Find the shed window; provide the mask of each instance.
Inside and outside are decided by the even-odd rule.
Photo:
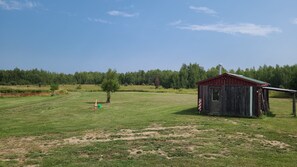
[[[220,89],[213,89],[212,94],[212,100],[215,101],[219,101],[220,93]]]

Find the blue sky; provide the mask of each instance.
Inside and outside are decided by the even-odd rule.
[[[297,63],[297,0],[223,0],[127,0],[0,0],[0,69],[12,69],[16,67],[23,69],[29,69],[36,68],[56,72],[73,73],[77,71],[98,71],[105,72],[109,68],[115,69],[120,72],[156,69],[167,70],[178,70],[183,63],[197,63],[207,69],[221,63],[228,69],[258,67],[265,64],[270,65],[291,65]]]

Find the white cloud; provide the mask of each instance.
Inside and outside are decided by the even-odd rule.
[[[138,13],[129,13],[121,11],[113,10],[106,13],[112,16],[116,16],[129,17],[135,17],[139,15]]]
[[[292,24],[297,24],[297,18],[296,18],[292,20]]]
[[[272,33],[277,32],[281,32],[281,30],[279,28],[273,27],[269,25],[257,25],[249,23],[243,23],[241,24],[222,24],[202,25],[196,25],[178,26],[177,28],[186,30],[199,31],[209,31],[225,33],[230,34],[242,34],[256,36],[266,36]]]
[[[26,0],[21,1],[19,0],[0,0],[0,8],[1,8],[5,10],[15,10],[30,9],[34,8],[38,6],[38,3],[32,1]]]
[[[189,6],[190,9],[195,11],[195,12],[207,14],[211,15],[215,15],[218,13],[214,10],[206,7],[199,7],[193,6]]]
[[[112,22],[98,18],[92,18],[88,17],[88,21],[93,22],[105,24],[112,24]]]
[[[174,26],[180,25],[182,22],[181,20],[177,20],[175,21],[174,21],[170,23],[169,24],[169,25]]]

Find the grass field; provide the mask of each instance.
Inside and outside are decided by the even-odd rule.
[[[155,86],[149,85],[128,85],[126,86],[122,85],[118,91],[121,92],[144,92],[163,93],[167,93],[188,94],[197,94],[197,89],[182,89],[184,88],[179,89],[175,89],[171,88],[167,89],[160,87],[156,90]],[[38,85],[18,85],[8,86],[0,85],[0,98],[1,96],[1,92],[5,91],[6,90],[17,90],[26,92],[30,92],[42,91],[42,92],[51,90],[49,85],[36,86]],[[87,84],[79,85],[75,84],[77,85],[59,85],[59,90],[61,90],[69,92],[98,92],[102,91],[100,85],[95,85]],[[80,89],[77,88],[80,87]]]
[[[264,117],[256,119],[202,116],[196,113],[196,95],[192,93],[180,94],[176,92],[164,93],[142,92],[118,92],[112,95],[111,104],[104,104],[106,96],[104,92],[77,91],[64,95],[50,97],[46,96],[39,96],[12,98],[0,98],[0,166],[296,166],[297,148],[297,119],[290,116],[292,103],[290,99],[271,99],[271,109],[275,117]],[[92,110],[95,99],[103,103],[103,108],[96,111]]]

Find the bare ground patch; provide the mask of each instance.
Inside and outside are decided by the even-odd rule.
[[[271,148],[275,148],[289,151],[291,148],[292,147],[288,144],[280,141],[274,140],[268,140],[264,135],[258,134],[253,135],[249,135],[245,133],[240,132],[236,132],[235,134],[228,135],[227,138],[234,139],[241,139],[246,141],[250,143],[250,144],[254,143],[258,143],[265,147]]]
[[[230,151],[226,148],[223,149],[217,153],[206,153],[198,154],[198,158],[199,157],[207,159],[211,159],[224,158],[230,155]]]
[[[31,153],[38,152],[40,155],[43,154],[45,155],[49,150],[49,149],[58,147],[62,143],[59,141],[54,140],[50,141],[42,140],[41,137],[30,136],[28,137],[23,137],[21,138],[13,137],[1,140],[0,141],[0,161],[17,161],[19,165],[23,165],[26,161],[28,159],[27,156]],[[36,160],[39,157],[35,157]],[[26,165],[29,166],[31,165]]]
[[[124,141],[130,141],[148,139],[166,139],[178,142],[183,139],[193,137],[198,134],[199,134],[214,130],[197,130],[197,126],[192,125],[188,126],[179,126],[163,127],[159,125],[154,125],[147,128],[138,130],[122,129],[117,132],[112,133],[98,130],[94,131],[87,131],[84,135],[80,136],[76,136],[59,140],[44,140],[44,136],[39,136],[37,137],[33,136],[17,138],[18,137],[13,137],[1,140],[0,147],[0,161],[17,161],[21,165],[25,163],[28,159],[27,155],[33,152],[37,152],[41,153],[45,155],[50,151],[48,150],[68,145],[77,145],[88,144],[96,142]],[[144,151],[143,154],[157,154],[169,158],[165,152],[161,150],[152,150],[150,151]],[[7,155],[13,155],[14,158],[7,158]],[[84,157],[88,155],[80,155]]]
[[[230,124],[234,125],[238,125],[238,122],[230,119],[224,119],[224,121]]]
[[[128,150],[128,151],[130,155],[130,156],[134,157],[138,157],[142,155],[150,154],[157,155],[161,156],[167,159],[171,159],[166,152],[160,149],[156,150],[153,150],[145,151],[141,149],[131,149],[133,150]]]
[[[214,131],[212,129],[208,130],[199,130],[198,131],[197,126],[174,126],[170,127],[151,127],[139,130],[123,129],[122,129],[118,132],[114,133],[110,133],[99,131],[89,132],[82,136],[77,136],[65,139],[64,138],[64,143],[69,144],[77,144],[95,142],[100,142],[119,141],[117,140],[124,141],[139,140],[153,138],[188,138],[196,135],[197,134],[206,132],[210,131]]]
[[[280,141],[272,140],[268,140],[265,136],[260,134],[250,135],[240,132],[230,134],[226,134],[213,129],[198,129],[202,127],[194,125],[164,127],[158,124],[154,124],[146,128],[137,130],[129,129],[122,129],[116,132],[109,132],[98,130],[87,131],[82,135],[57,140],[49,139],[44,136],[17,137],[13,137],[0,140],[0,161],[16,161],[21,166],[30,160],[34,160],[41,162],[43,157],[47,155],[53,149],[69,145],[75,145],[82,146],[100,142],[124,141],[130,143],[132,145],[126,150],[130,157],[135,158],[145,155],[157,155],[169,159],[179,156],[188,155],[194,157],[208,159],[212,159],[225,158],[233,155],[231,150],[228,146],[234,147],[228,140],[241,142],[248,147],[255,148],[258,143],[264,148],[275,148],[285,150],[290,150],[291,146],[288,144]],[[147,140],[152,142],[151,146],[144,147],[143,145]],[[78,156],[85,158],[89,158],[89,154],[82,153]],[[43,156],[30,156],[33,152]],[[103,160],[105,155],[101,155],[100,160]],[[226,143],[222,143],[222,139],[224,139]],[[160,146],[156,146],[157,142],[159,142]]]

